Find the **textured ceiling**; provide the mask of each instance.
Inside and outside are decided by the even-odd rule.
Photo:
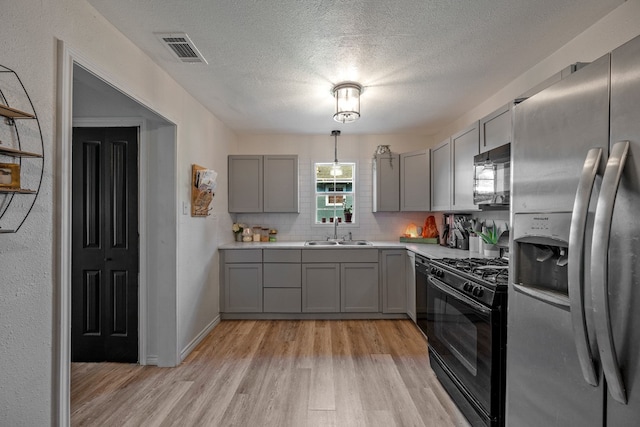
[[[296,0],[88,0],[101,14],[152,58],[189,92],[226,124],[239,133],[282,133],[327,134],[333,129],[342,129],[352,134],[382,134],[399,133],[432,134],[482,101],[566,43],[624,1],[619,0]],[[331,90],[333,85],[348,80],[364,84],[360,121],[343,125],[332,120],[334,106]],[[210,64],[182,64],[157,39],[153,32],[186,32]]]

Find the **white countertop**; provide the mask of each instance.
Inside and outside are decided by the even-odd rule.
[[[423,256],[430,258],[484,258],[484,254],[440,246],[436,244],[425,244],[409,243],[390,241],[370,241],[371,246],[343,246],[339,245],[321,246],[305,246],[305,241],[278,241],[276,242],[231,242],[218,247],[222,250],[237,249],[300,249],[321,250],[330,249],[334,250],[349,249],[406,249]]]

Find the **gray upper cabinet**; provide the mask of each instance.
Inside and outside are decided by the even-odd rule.
[[[298,155],[264,155],[264,212],[299,212],[298,165]]]
[[[389,153],[375,156],[373,167],[374,176],[373,207],[373,212],[424,211],[429,211],[431,202],[430,173],[430,153],[428,149],[401,154]]]
[[[492,113],[480,120],[480,153],[482,153],[511,142],[512,140],[512,103],[508,103]]]
[[[241,156],[228,156],[228,212],[263,212],[263,156],[259,155],[243,155]]]
[[[373,180],[374,189],[373,194],[373,212],[396,211],[400,211],[400,173],[401,167],[399,154],[394,153],[384,153],[386,154],[374,156],[373,171],[374,175]]]
[[[298,199],[298,155],[230,155],[228,159],[228,211],[238,213],[273,212],[299,212]]]
[[[422,150],[400,154],[400,211],[429,211],[431,208],[430,192],[431,188],[430,183],[430,150],[424,149]]]
[[[453,191],[452,195],[451,208],[452,211],[474,211],[479,209],[473,202],[473,157],[479,153],[479,122],[474,122],[471,126],[451,137],[452,180],[452,187]]]
[[[446,139],[431,150],[431,210],[436,211],[449,211],[451,208],[451,143],[450,139]]]

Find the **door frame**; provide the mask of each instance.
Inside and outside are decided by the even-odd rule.
[[[54,273],[52,296],[53,300],[51,419],[53,425],[65,426],[70,425],[71,310],[71,146],[73,126],[73,72],[75,64],[80,66],[160,118],[173,127],[172,135],[166,137],[165,143],[171,144],[173,167],[177,171],[177,141],[176,122],[157,112],[143,99],[119,80],[112,76],[89,57],[71,47],[62,40],[57,39],[57,66],[56,127],[55,144],[52,168],[54,172],[53,221],[52,261]],[[139,193],[140,261],[140,289],[145,289],[147,293],[139,302],[143,302],[147,317],[138,317],[143,325],[139,339],[145,345],[144,352],[148,362],[164,366],[177,366],[180,362],[177,334],[177,248],[171,253],[163,253],[161,262],[169,264],[168,270],[172,271],[173,277],[169,277],[166,283],[161,284],[163,296],[155,305],[154,313],[149,313],[147,303],[149,262],[146,256],[149,252],[147,241],[150,231],[145,217],[140,215],[148,212],[145,205],[149,197],[147,186],[149,168],[147,164],[149,147],[145,135],[141,132],[139,152],[139,176],[142,186]],[[150,360],[145,343],[150,337],[147,330],[149,326],[148,317],[154,317],[156,334],[157,360]],[[172,223],[174,227],[170,232],[176,243],[178,238],[177,191],[177,179],[166,190],[175,198],[176,213]]]
[[[103,117],[99,118],[72,118],[72,127],[93,127],[98,128],[121,127],[138,127],[138,163],[137,168],[138,190],[138,244],[139,256],[138,279],[138,361],[140,365],[148,365],[147,352],[147,337],[148,331],[147,326],[147,280],[146,263],[147,255],[146,226],[147,208],[145,203],[147,192],[147,180],[141,178],[147,176],[146,162],[142,160],[147,158],[147,124],[145,119],[141,117]],[[69,171],[73,175],[73,170]],[[68,178],[72,180],[72,175]]]

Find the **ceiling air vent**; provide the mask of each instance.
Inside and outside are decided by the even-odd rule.
[[[209,64],[206,60],[195,46],[186,33],[154,33],[162,42],[181,62],[190,63],[200,63]]]

